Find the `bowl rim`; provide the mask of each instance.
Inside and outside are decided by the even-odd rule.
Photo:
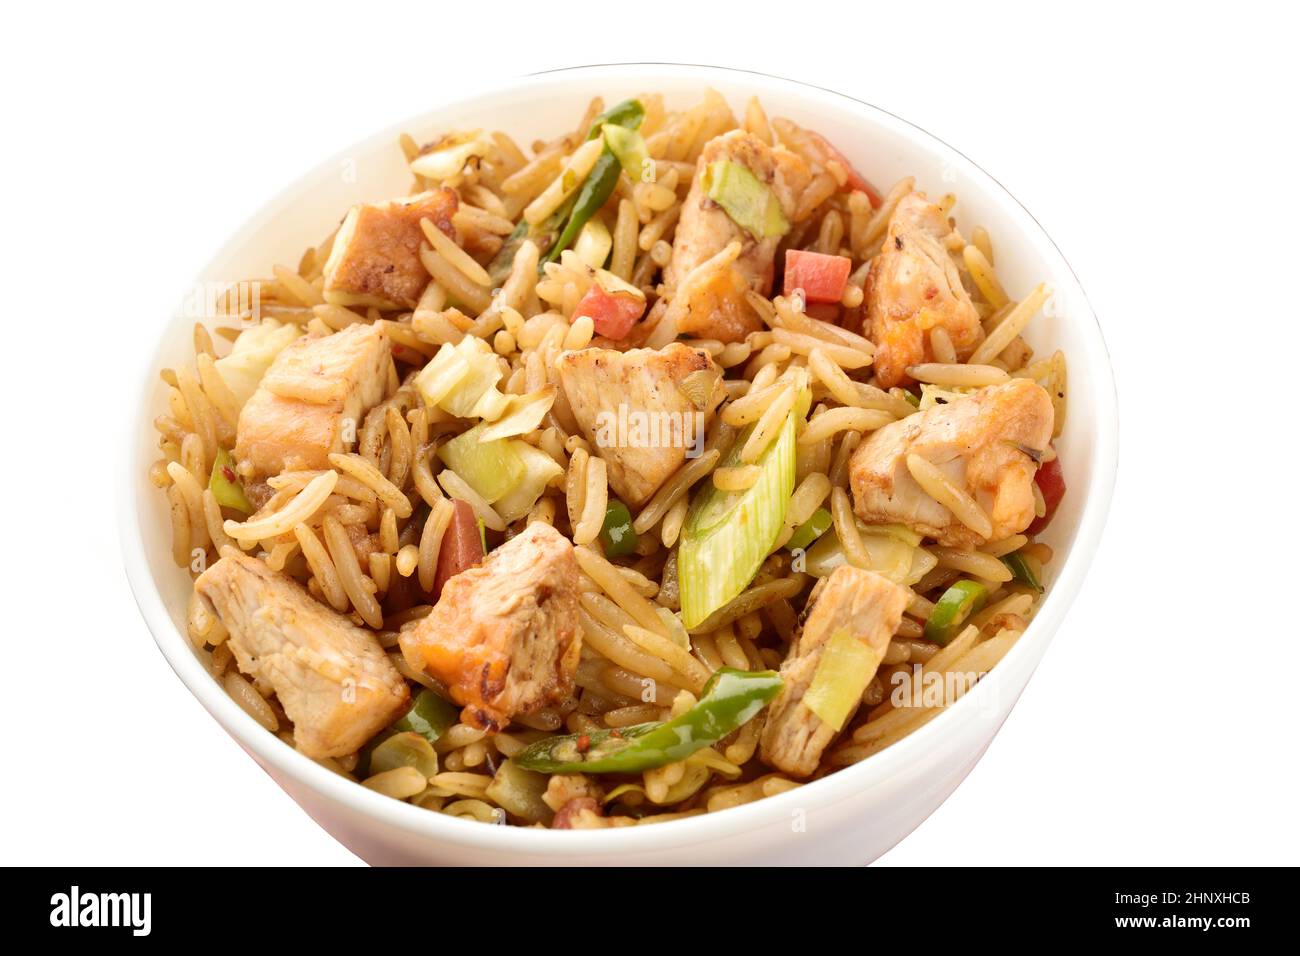
[[[142,423],[147,425],[164,329],[177,320],[174,315],[159,321],[156,345],[139,368],[124,424],[127,453],[117,470],[118,514],[124,569],[139,611],[168,664],[205,709],[257,762],[354,813],[393,828],[465,848],[564,857],[630,854],[730,838],[788,820],[795,809],[826,809],[893,776],[897,770],[923,758],[976,704],[963,698],[911,734],[872,757],[790,791],[727,810],[643,827],[559,832],[539,828],[487,825],[431,812],[379,794],[334,773],[285,744],[246,714],[210,675],[193,652],[188,637],[175,626],[150,573],[143,539],[135,455]],[[645,82],[688,74],[747,78],[747,82],[857,112],[934,155],[957,161],[995,204],[1016,206],[1032,228],[1027,238],[1039,244],[1048,258],[1056,260],[1073,284],[1071,323],[1082,323],[1084,337],[1096,339],[1098,362],[1089,368],[1100,404],[1095,407],[1094,464],[1073,546],[1023,638],[984,679],[994,690],[1019,662],[1045,649],[1080,589],[1096,551],[1109,511],[1118,463],[1118,414],[1114,372],[1101,327],[1073,268],[1038,221],[999,181],[960,151],[915,124],[864,100],[814,84],[763,72],[704,64],[651,61],[583,64],[477,83],[472,92],[434,96],[422,112],[349,144],[267,199],[206,259],[204,269],[259,230],[274,208],[292,204],[323,170],[336,168],[342,159],[383,140],[394,141],[402,131],[421,128],[432,114],[493,100],[524,83],[560,85],[577,77],[608,82]]]

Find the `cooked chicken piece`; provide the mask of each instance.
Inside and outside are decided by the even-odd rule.
[[[899,522],[943,545],[970,548],[1024,531],[1034,517],[1033,481],[1039,454],[1046,450],[1053,429],[1053,409],[1050,397],[1042,387],[1026,379],[1015,379],[885,426],[861,443],[850,460],[850,481],[857,514],[869,523]],[[991,520],[992,532],[987,539],[976,533],[920,487],[909,469],[906,458],[913,453],[938,467],[951,482],[974,498]]]
[[[910,600],[910,591],[877,574],[843,564],[814,587],[803,624],[781,668],[783,687],[769,707],[760,742],[761,759],[774,768],[796,776],[809,776],[817,767],[822,753],[843,728],[828,725],[803,703],[829,640],[838,632],[845,631],[870,648],[879,664]],[[874,672],[862,678],[863,692]],[[845,726],[852,717],[852,711],[844,720]]]
[[[418,254],[424,238],[419,224],[421,219],[428,218],[449,237],[456,238],[452,218],[458,207],[457,195],[452,189],[444,188],[374,205],[364,204],[352,206],[340,227],[324,270],[323,295],[327,302],[342,306],[375,306],[381,309],[414,308],[430,278]]]
[[[865,288],[866,323],[876,347],[874,369],[879,386],[888,388],[909,382],[908,367],[933,360],[929,330],[938,327],[947,331],[959,359],[966,359],[985,336],[981,324],[949,251],[949,243],[955,241],[952,227],[940,207],[930,202],[920,193],[910,193],[900,201],[891,217],[881,253],[872,261]]]
[[[705,432],[722,395],[721,384],[722,371],[705,351],[674,342],[661,350],[635,349],[625,352],[592,348],[562,353],[557,361],[560,377],[571,411],[596,452],[608,463],[608,482],[622,500],[634,509],[648,500],[659,487],[685,460],[689,452],[696,458],[703,447]]]
[[[363,414],[384,397],[390,358],[386,336],[381,326],[359,323],[327,336],[306,336],[295,341],[281,351],[240,413],[234,455],[244,475],[272,476],[284,470],[327,468],[329,453],[340,452],[355,439]]]
[[[489,731],[501,730],[515,717],[564,701],[573,691],[573,680],[582,648],[578,625],[578,567],[571,543],[549,525],[537,521],[491,553],[483,563],[448,579],[432,612],[400,636],[400,645],[407,664],[440,680],[463,707],[462,722]]]
[[[799,197],[812,175],[803,159],[782,147],[772,147],[748,132],[736,130],[710,140],[703,148],[695,178],[684,202],[674,238],[672,256],[664,276],[666,285],[685,300],[674,302],[678,332],[725,342],[739,341],[764,326],[744,296],[747,288],[768,296],[772,287],[775,254],[779,236],[758,241],[734,222],[723,208],[707,197],[704,176],[708,165],[722,159],[743,165],[773,191],[787,219],[793,223]],[[740,255],[732,265],[717,274],[690,279],[692,271],[736,240],[742,243]]]
[[[314,759],[350,755],[403,713],[409,702],[409,688],[372,634],[312,598],[298,582],[267,567],[262,561],[228,549],[223,557],[196,579],[196,591],[210,602],[229,633],[228,643],[241,672],[270,684],[293,725],[297,748]]]

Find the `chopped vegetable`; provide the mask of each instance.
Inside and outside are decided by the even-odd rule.
[[[479,417],[494,422],[510,407],[510,400],[495,387],[503,374],[496,352],[482,339],[474,336],[466,336],[455,346],[445,343],[413,381],[427,405],[436,406],[459,418]]]
[[[1033,558],[1019,551],[1002,557],[1003,563],[1011,570],[1014,580],[1027,586],[1037,593],[1042,593],[1044,589],[1041,583],[1041,569]]]
[[[527,220],[521,220],[505,240],[501,248],[489,264],[487,269],[492,285],[497,288],[502,285],[511,273],[516,255],[524,241],[531,239],[536,243],[543,255],[549,247],[549,242],[544,246],[534,234]]]
[[[616,730],[604,730],[546,738],[531,745],[513,759],[520,766],[530,770],[554,774],[583,773],[636,773],[682,760],[699,750],[711,745],[754,718],[780,690],[783,681],[775,671],[747,672],[725,667],[717,671],[705,686],[702,697],[695,706],[669,721],[644,723]]]
[[[705,168],[702,181],[707,198],[719,204],[736,225],[748,232],[757,240],[780,237],[788,231],[790,226],[773,191],[745,166],[729,160],[717,160]]]
[[[499,418],[484,429],[481,438],[488,441],[525,435],[538,427],[553,404],[557,391],[556,386],[549,384],[533,392],[523,395],[509,395]]]
[[[595,138],[602,133],[603,127],[610,124],[635,130],[639,129],[645,114],[644,107],[635,97],[618,102],[596,118],[590,128],[587,137],[588,141]]]
[[[516,448],[515,439],[502,439],[491,441],[480,441],[485,425],[480,424],[456,437],[439,448],[437,456],[475,491],[491,504],[515,489],[528,472]]]
[[[481,130],[449,133],[427,150],[412,159],[409,166],[413,173],[435,181],[440,181],[459,174],[471,159],[487,155],[492,145],[490,138]]]
[[[412,706],[405,715],[392,725],[392,729],[398,732],[413,732],[420,735],[431,744],[436,743],[443,733],[459,720],[459,708],[428,689],[422,689],[416,694]]]
[[[606,123],[601,128],[608,148],[617,158],[621,166],[633,183],[641,182],[649,162],[648,152],[643,137],[636,129],[614,124]]]
[[[625,288],[620,288],[613,283],[601,284],[599,272],[596,280],[579,302],[574,314],[575,318],[586,314],[592,318],[596,334],[617,341],[625,338],[645,310],[646,298],[640,290],[624,283]]]
[[[818,141],[831,158],[841,164],[845,169],[848,175],[845,184],[846,189],[863,192],[867,195],[872,208],[877,210],[883,203],[883,198],[877,189],[863,177],[856,170],[844,155],[825,138],[820,134],[810,130],[805,130],[807,134]]]
[[[413,767],[426,778],[438,773],[438,760],[429,740],[418,731],[399,731],[378,744],[369,754],[368,776],[403,767]]]
[[[245,329],[238,335],[229,354],[215,361],[214,366],[241,408],[255,392],[264,374],[281,351],[304,333],[302,327],[293,323],[282,323],[268,318],[258,324]]]
[[[1040,466],[1034,479],[1042,494],[1046,507],[1044,515],[1035,519],[1026,530],[1027,534],[1036,535],[1046,528],[1053,518],[1066,491],[1059,456]]]
[[[795,447],[797,423],[806,412],[811,397],[806,387],[779,432],[756,462],[763,472],[753,485],[742,491],[724,492],[708,481],[692,502],[682,532],[677,554],[683,623],[690,630],[745,589],[772,549],[784,525],[785,515],[795,480]],[[741,464],[740,455],[757,422],[742,431],[719,467],[733,467]]]
[[[234,467],[234,461],[228,450],[218,448],[208,486],[220,506],[233,509],[246,514],[251,514],[254,510],[245,493]]]
[[[577,237],[581,229],[604,205],[616,187],[621,167],[620,161],[606,142],[599,156],[576,195],[569,210],[567,222],[557,239],[546,252],[542,262],[554,261]],[[617,104],[595,121],[588,134],[588,142],[600,135],[605,124],[634,129],[639,127],[644,116],[644,109],[638,100],[632,99]]]
[[[519,439],[510,439],[511,447],[524,465],[524,476],[514,488],[493,504],[494,509],[507,524],[523,517],[529,513],[550,482],[563,474],[563,468],[547,453]]]
[[[839,303],[852,267],[852,262],[848,257],[791,249],[785,255],[784,284],[783,289],[785,296],[791,296],[796,289],[802,289],[807,303]]]
[[[458,499],[452,499],[453,511],[452,517],[443,535],[440,545],[434,583],[431,593],[436,599],[446,581],[465,570],[478,565],[486,555],[486,544],[480,527],[481,522],[468,502]]]
[[[476,517],[477,528],[481,550],[484,555],[486,555],[488,548],[486,536],[486,523],[480,515]]]
[[[584,225],[578,237],[574,250],[579,260],[591,268],[601,268],[605,263],[612,248],[612,237],[609,230],[601,219],[593,218]]]
[[[838,732],[860,703],[865,690],[880,663],[880,655],[869,646],[846,629],[842,628],[833,633],[823,650],[811,683],[802,702],[826,724]]]
[[[788,550],[806,549],[833,525],[833,518],[827,509],[819,507],[808,520],[799,526],[793,533],[786,546]]]
[[[548,784],[548,779],[545,775],[524,769],[511,760],[506,760],[499,766],[493,779],[486,789],[486,797],[511,814],[526,823],[549,823],[554,812],[542,799]]]
[[[638,536],[632,526],[632,517],[626,504],[617,499],[611,499],[608,504],[604,521],[600,534],[600,538],[606,557],[619,557],[633,552],[637,546]]]
[[[962,629],[969,618],[983,607],[987,599],[988,592],[984,585],[972,580],[962,579],[950,586],[940,598],[925,625],[924,636],[926,640],[943,646],[948,644]]]

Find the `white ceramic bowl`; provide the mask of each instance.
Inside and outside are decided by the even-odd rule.
[[[120,510],[125,566],[142,613],[167,661],[203,705],[258,763],[327,831],[367,861],[378,864],[862,864],[874,859],[910,832],[950,794],[978,760],[1016,701],[1080,587],[1104,525],[1116,470],[1117,420],[1112,372],[1099,326],[1069,265],[1035,220],[997,182],[961,154],[900,118],[842,95],[766,75],[695,66],[610,64],[526,77],[436,107],[398,127],[370,137],[311,171],[250,219],[220,250],[196,280],[221,282],[266,274],[271,263],[296,263],[302,249],[324,236],[351,203],[404,194],[409,180],[396,140],[403,129],[422,141],[450,128],[479,127],[507,130],[521,143],[570,127],[590,97],[600,93],[608,103],[645,91],[663,91],[671,107],[694,102],[705,85],[718,89],[737,110],[756,93],[771,116],[787,116],[826,135],[877,185],[884,187],[909,174],[933,196],[955,191],[960,226],[986,225],[997,243],[999,275],[1013,295],[1022,295],[1041,279],[1056,291],[1055,308],[1034,321],[1027,338],[1039,353],[1060,347],[1070,366],[1070,417],[1059,447],[1069,491],[1046,539],[1058,553],[1047,598],[1023,639],[972,693],[915,733],[868,760],[794,791],[720,813],[652,826],[601,831],[555,831],[486,825],[433,813],[379,795],[327,771],[262,729],[233,702],[203,668],[185,636],[184,616],[191,582],[171,563],[165,498],[144,477],[157,452],[151,422],[164,405],[157,369],[188,360],[191,318],[159,322],[159,346],[139,370],[139,398],[130,408]]]

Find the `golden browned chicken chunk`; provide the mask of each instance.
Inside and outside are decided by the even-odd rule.
[[[323,295],[327,302],[342,306],[375,306],[381,309],[414,308],[430,278],[419,256],[420,245],[424,240],[419,220],[428,218],[449,237],[456,238],[452,218],[458,207],[457,195],[452,189],[444,188],[409,197],[376,204],[360,204],[350,209],[336,236],[324,272]]]
[[[240,413],[234,454],[242,473],[269,476],[285,470],[329,468],[328,454],[341,451],[354,440],[363,414],[384,397],[390,360],[386,335],[380,326],[357,323],[329,336],[308,336],[296,340],[279,353]]]
[[[819,581],[809,598],[807,617],[780,670],[784,685],[769,708],[760,743],[761,758],[772,767],[795,776],[807,776],[816,770],[822,753],[849,721],[900,623],[911,592],[876,573],[841,564],[830,576]],[[829,666],[840,666],[840,662],[826,658],[826,651],[833,638],[843,641],[847,637],[866,645],[871,656],[861,655],[868,665],[850,674],[837,674],[838,681],[852,683],[852,687],[839,686],[838,694],[854,692],[854,702],[837,727],[828,724],[811,709],[806,698],[824,658]]]
[[[698,457],[712,415],[723,394],[720,386],[722,372],[707,352],[674,342],[662,349],[635,349],[625,352],[592,348],[561,353],[558,363],[561,382],[574,417],[594,449],[608,464],[608,483],[629,506],[636,507],[648,500],[659,487],[690,455]]]
[[[965,360],[985,336],[978,316],[948,249],[955,233],[940,206],[929,202],[922,193],[910,193],[899,202],[891,218],[881,252],[873,261],[866,280],[866,325],[876,348],[873,370],[880,387],[889,388],[908,382],[907,368],[933,359],[930,337],[934,328],[941,328],[948,334],[958,358]]]
[[[741,341],[747,334],[764,326],[744,296],[747,288],[768,296],[772,287],[775,253],[781,236],[771,235],[758,239],[735,222],[724,208],[709,197],[708,177],[712,163],[730,162],[746,169],[775,196],[786,220],[793,222],[800,195],[810,180],[810,171],[801,157],[780,146],[773,148],[751,133],[735,130],[710,140],[702,149],[698,171],[685,200],[675,234],[671,260],[663,275],[673,297],[672,309],[678,333],[727,342]],[[723,271],[693,277],[696,269],[735,241],[742,243],[739,257]]]
[[[399,718],[408,704],[409,688],[383,651],[374,635],[312,598],[298,582],[267,567],[263,562],[228,548],[223,557],[204,572],[195,583],[197,592],[210,602],[229,633],[228,642],[240,671],[270,685],[294,727],[295,745],[312,758],[337,757],[354,753],[380,730]]]
[[[442,681],[462,708],[462,722],[496,732],[516,717],[560,702],[573,693],[573,680],[582,646],[578,623],[578,567],[571,543],[549,525],[537,521],[491,553],[483,563],[449,578],[432,612],[400,636],[400,645],[407,664]]]
[[[1034,518],[1033,481],[1039,457],[1047,448],[1053,428],[1053,406],[1047,391],[1028,379],[1015,379],[890,424],[876,431],[856,449],[850,461],[850,480],[856,513],[870,524],[898,522],[944,545],[969,548],[1022,532]],[[960,522],[949,508],[924,491],[907,464],[912,454],[931,464],[978,505],[991,523],[985,535]]]

